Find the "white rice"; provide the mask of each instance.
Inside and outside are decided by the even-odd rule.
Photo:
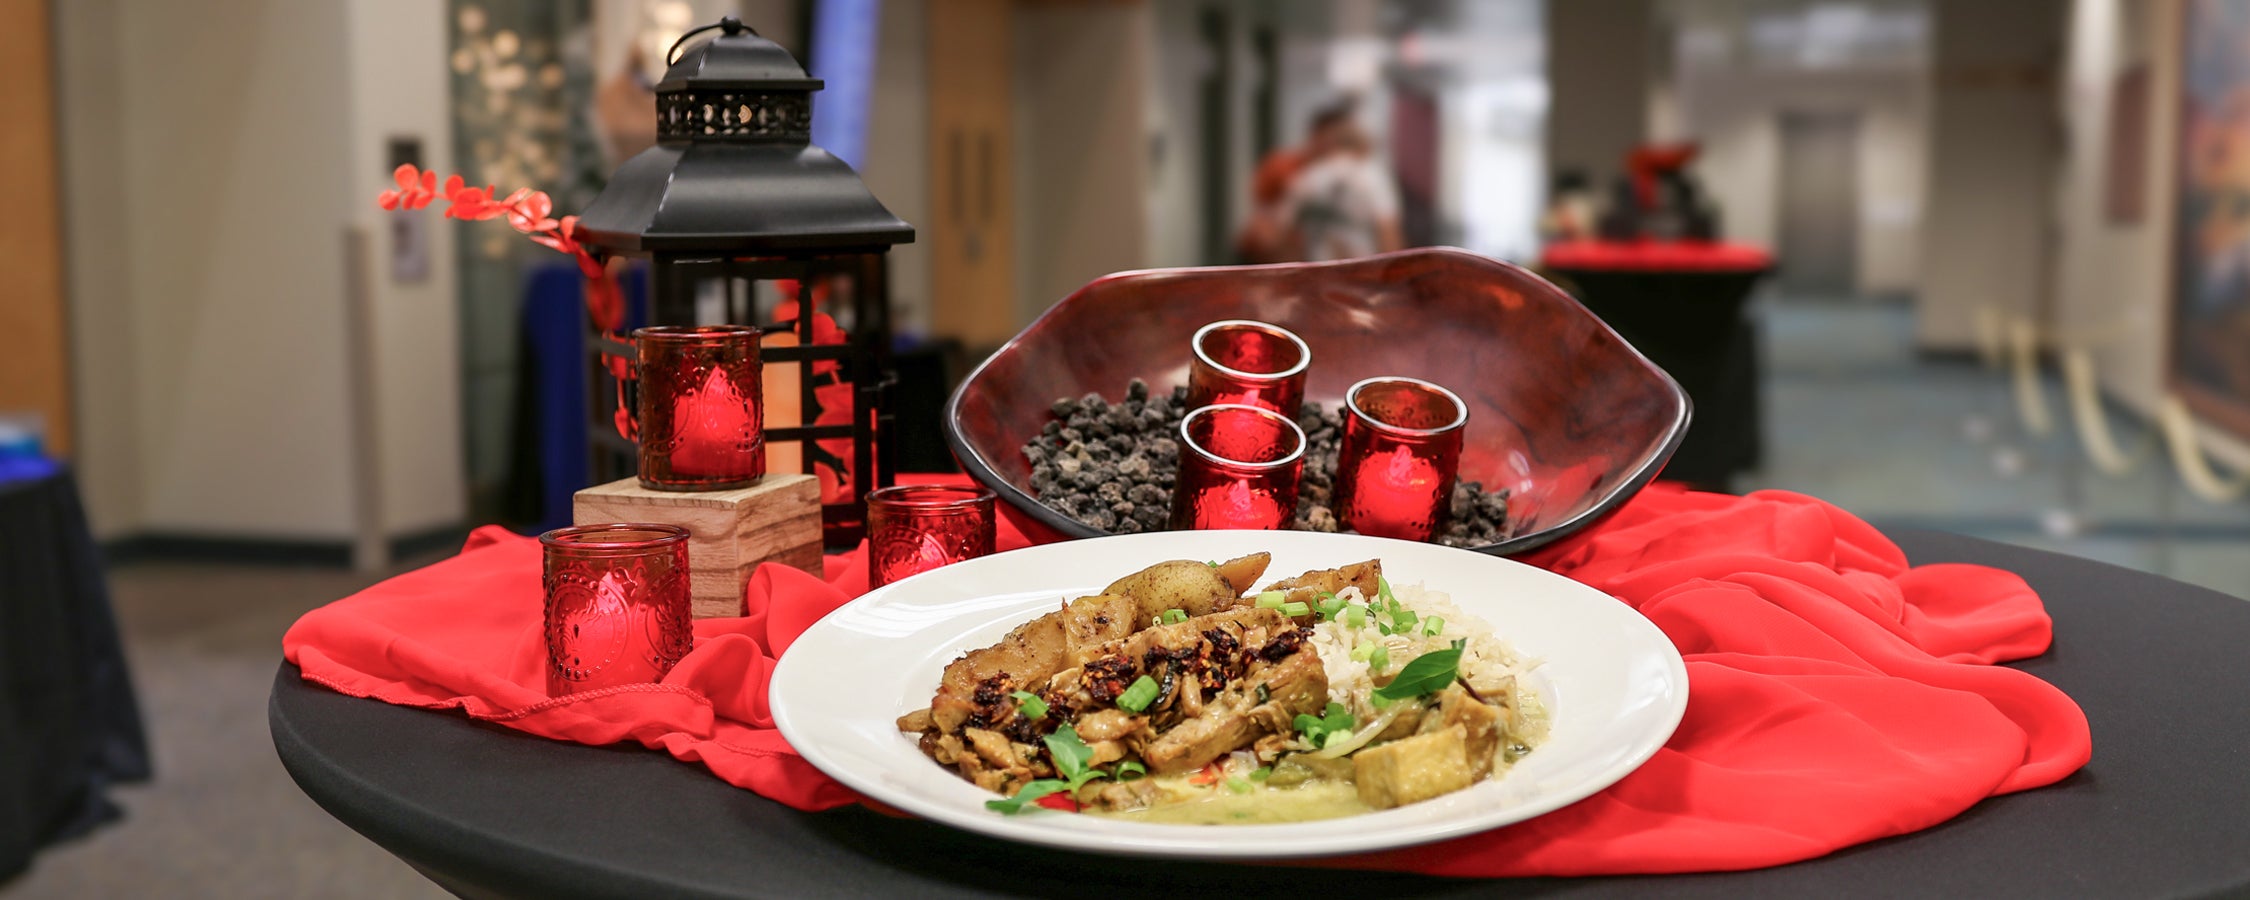
[[[1371,617],[1365,626],[1355,630],[1342,621],[1321,622],[1314,627],[1313,644],[1321,656],[1329,683],[1330,701],[1344,705],[1362,723],[1380,715],[1369,699],[1376,686],[1368,662],[1352,659],[1352,652],[1360,643],[1379,642],[1388,650],[1387,674],[1394,675],[1417,655],[1449,648],[1455,639],[1467,639],[1458,672],[1478,694],[1490,698],[1510,698],[1510,706],[1518,711],[1538,702],[1520,689],[1518,676],[1538,666],[1538,660],[1524,658],[1494,633],[1489,624],[1457,607],[1446,593],[1427,589],[1422,584],[1392,584],[1393,597],[1423,620],[1435,615],[1443,619],[1443,628],[1435,635],[1423,635],[1419,623],[1405,634],[1382,635]],[[1355,588],[1347,588],[1337,597],[1354,602],[1371,602]]]

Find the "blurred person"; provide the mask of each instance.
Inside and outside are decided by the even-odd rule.
[[[1250,213],[1236,237],[1235,250],[1241,261],[1254,264],[1298,261],[1304,258],[1292,220],[1291,190],[1300,172],[1310,163],[1328,154],[1339,130],[1349,126],[1356,112],[1357,98],[1345,97],[1319,108],[1308,120],[1305,136],[1299,143],[1275,148],[1261,159],[1252,178]]]
[[[1284,202],[1298,252],[1296,258],[1307,261],[1337,260],[1396,250],[1405,246],[1400,225],[1400,201],[1395,184],[1375,156],[1372,138],[1358,125],[1351,108],[1346,108],[1338,119],[1323,129],[1313,148],[1314,154],[1297,170]]]
[[[1552,184],[1547,207],[1539,219],[1538,228],[1542,243],[1549,244],[1590,239],[1595,236],[1599,215],[1598,205],[1591,189],[1591,180],[1583,170],[1573,168],[1558,172]]]

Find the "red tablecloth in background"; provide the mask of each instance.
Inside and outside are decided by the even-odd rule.
[[[1599,270],[1649,272],[1751,273],[1765,271],[1774,264],[1771,255],[1762,248],[1747,244],[1713,241],[1626,241],[1580,240],[1561,242],[1546,247],[1541,256],[1542,267],[1561,270]]]
[[[1811,497],[1771,491],[1740,497],[1648,488],[1608,520],[1527,560],[1603,590],[1638,608],[1669,635],[1687,659],[1691,701],[1681,726],[1657,757],[1612,787],[1573,806],[1523,823],[1439,845],[1332,860],[1332,864],[1471,876],[1650,873],[1751,868],[1795,861],[1942,822],[1987,796],[2050,784],[2082,766],[2091,754],[2087,722],[2072,700],[2034,676],[1991,663],[2041,654],[2050,642],[2050,622],[2035,594],[2014,574],[1965,564],[1908,568],[1900,551],[1867,524]],[[544,692],[539,546],[532,540],[486,528],[455,558],[403,575],[307,614],[284,637],[285,654],[309,679],[342,692],[409,706],[448,708],[534,734],[592,744],[635,741],[707,767],[728,782],[805,810],[854,803],[858,797],[805,763],[772,729],[765,684],[776,659],[807,626],[865,588],[864,550],[828,559],[826,580],[773,564],[755,573],[745,618],[697,621],[697,646],[662,683],[549,699]],[[1002,524],[1001,549],[1023,546],[1023,538]]]

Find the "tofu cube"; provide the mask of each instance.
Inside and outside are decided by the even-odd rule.
[[[1458,725],[1359,751],[1354,757],[1356,790],[1361,801],[1374,809],[1387,809],[1447,794],[1470,786],[1476,779],[1476,773],[1468,764],[1464,727]]]

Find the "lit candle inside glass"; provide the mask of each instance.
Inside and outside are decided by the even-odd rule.
[[[1311,354],[1307,345],[1297,335],[1276,325],[1252,320],[1221,320],[1200,328],[1191,340],[1188,404],[1190,408],[1223,405],[1252,405],[1274,410],[1288,417],[1295,417],[1301,405]]]
[[[547,683],[552,697],[613,686],[659,682],[693,646],[687,551],[688,531],[677,526],[657,524],[595,524],[555,530],[542,535],[544,607],[543,622],[548,660]]]
[[[1467,411],[1459,397],[1439,385],[1413,378],[1387,377],[1363,380],[1346,392],[1347,417],[1339,450],[1335,489],[1338,523],[1361,534],[1428,541],[1444,530],[1460,462]]]
[[[640,484],[652,490],[711,491],[741,488],[756,483],[766,472],[762,408],[762,370],[757,329],[744,326],[649,327],[634,331],[641,388],[638,423]]]
[[[1171,527],[1176,530],[1223,529],[1283,529],[1289,526],[1295,514],[1306,436],[1294,422],[1272,410],[1247,404],[1202,407],[1189,413],[1181,424],[1179,468],[1174,490]]]
[[[735,477],[746,468],[745,454],[762,453],[762,430],[752,417],[756,405],[737,389],[724,368],[713,367],[700,388],[678,398],[673,418],[676,444],[671,456],[671,469],[676,475]]]

